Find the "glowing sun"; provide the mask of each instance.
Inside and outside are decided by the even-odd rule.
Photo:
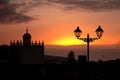
[[[57,45],[61,45],[66,46],[75,45],[86,44],[84,42],[76,39],[64,38],[65,39],[60,39],[52,42],[52,44]]]

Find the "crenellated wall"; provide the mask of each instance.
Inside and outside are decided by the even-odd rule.
[[[10,46],[24,46],[22,40],[10,40]],[[31,46],[44,46],[44,41],[40,42],[41,41],[32,41],[30,45]]]

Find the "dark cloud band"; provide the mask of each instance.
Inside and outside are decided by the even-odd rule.
[[[29,17],[26,13],[30,11],[32,11],[30,10],[34,7],[42,7],[47,5],[48,6],[52,6],[50,5],[57,6],[56,4],[62,5],[61,6],[61,7],[67,10],[79,10],[94,11],[92,12],[96,11],[100,12],[101,11],[109,11],[120,10],[120,0],[22,0],[17,2],[17,0],[0,0],[0,23],[15,23],[28,22],[32,20],[34,20],[34,18],[30,16]],[[13,2],[16,1],[16,3]]]
[[[106,11],[111,10],[120,10],[120,0],[52,0],[53,4],[54,3],[60,4],[64,6],[64,8],[69,9],[80,9],[94,11],[103,11],[108,10]]]
[[[62,8],[69,10],[79,10],[94,11],[99,11],[97,12],[104,11],[109,11],[120,10],[120,0],[31,0],[31,3],[32,7],[39,6],[49,5],[47,6],[51,5],[49,6],[57,4],[61,5]]]
[[[35,19],[31,17],[27,15],[26,15],[23,13],[18,12],[17,9],[19,6],[19,4],[14,4],[10,3],[10,0],[0,0],[0,23],[16,23],[27,22],[32,20]]]

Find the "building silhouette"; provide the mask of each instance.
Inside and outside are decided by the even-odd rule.
[[[26,30],[26,32],[23,36],[23,40],[11,40],[10,43],[10,53],[11,59],[10,60],[15,63],[24,64],[42,64],[44,61],[44,42],[42,41],[43,42],[37,41],[33,42],[32,40],[32,36],[31,35],[28,31],[28,27]]]
[[[81,64],[85,64],[87,62],[86,55],[78,55],[78,62]]]

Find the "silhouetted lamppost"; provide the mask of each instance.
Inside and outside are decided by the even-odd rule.
[[[89,33],[87,34],[87,38],[80,38],[82,32],[78,26],[77,29],[74,30],[74,33],[77,38],[77,39],[81,40],[85,42],[87,42],[87,60],[89,63],[89,43],[99,39],[101,38],[104,31],[101,27],[102,26],[98,26],[98,27],[95,32],[96,32],[97,37],[95,38],[91,38],[89,37]]]

